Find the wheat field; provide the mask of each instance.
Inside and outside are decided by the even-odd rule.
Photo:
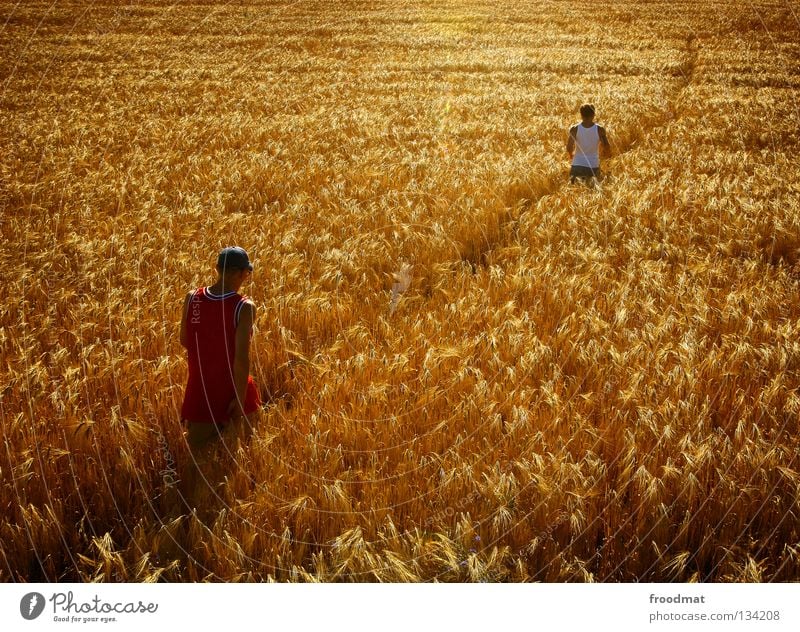
[[[0,433],[0,581],[799,581],[800,247],[800,6],[796,1],[754,2],[572,2],[419,0],[118,2],[0,2],[0,275]],[[193,465],[178,418],[188,369],[177,335],[182,297],[192,287],[210,284],[217,251],[233,243],[248,249],[256,271],[244,290],[258,305],[251,369],[267,404],[250,433],[222,442],[195,498],[180,491]],[[567,184],[566,133],[582,102],[594,102],[614,148],[597,189]]]

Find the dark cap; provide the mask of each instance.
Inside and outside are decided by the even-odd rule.
[[[247,252],[242,247],[226,247],[218,254],[217,267],[221,272],[227,269],[244,269],[253,270],[253,266],[249,259]]]

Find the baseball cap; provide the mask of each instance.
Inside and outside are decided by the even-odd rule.
[[[218,254],[217,267],[221,270],[233,268],[253,270],[253,266],[249,259],[247,252],[242,247],[226,247]]]

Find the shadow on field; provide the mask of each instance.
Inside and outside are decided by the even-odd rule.
[[[224,430],[202,447],[191,449],[186,443],[178,469],[179,479],[162,494],[157,510],[160,529],[158,553],[161,558],[178,562],[178,568],[185,570],[198,566],[193,554],[197,545],[206,539],[204,533],[211,533],[216,520],[229,506],[226,500],[226,489],[229,477],[237,468],[237,457],[249,442],[259,419],[245,423],[240,423]]]

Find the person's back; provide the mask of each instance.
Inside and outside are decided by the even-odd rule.
[[[567,145],[567,151],[571,159],[570,180],[574,183],[578,178],[585,179],[602,179],[600,168],[600,150],[602,146],[606,153],[610,153],[610,145],[604,128],[594,123],[595,107],[589,104],[584,104],[580,109],[582,121],[570,128]]]
[[[236,344],[236,331],[242,309],[248,299],[233,290],[217,296],[207,287],[201,287],[194,291],[189,301],[186,335],[188,356],[188,381],[181,415],[183,419],[201,423],[215,423],[221,425],[227,422],[230,416],[229,407],[236,394],[234,383],[234,367]],[[252,389],[247,389],[251,400],[255,394]],[[244,408],[252,408],[252,404],[248,407],[246,399]]]
[[[575,126],[575,154],[571,165],[589,168],[594,170],[599,169],[600,165],[599,149],[600,141],[598,126],[596,123],[592,123],[590,127],[586,127],[582,122]]]
[[[188,441],[191,448],[200,448],[227,426],[230,421],[248,416],[258,410],[261,403],[257,387],[249,373],[249,346],[255,315],[255,305],[247,298],[237,292],[253,270],[246,252],[242,248],[226,248],[219,254],[217,266],[218,277],[214,285],[200,288],[188,293],[184,302],[179,341],[187,350],[189,375],[180,417],[188,429]]]

